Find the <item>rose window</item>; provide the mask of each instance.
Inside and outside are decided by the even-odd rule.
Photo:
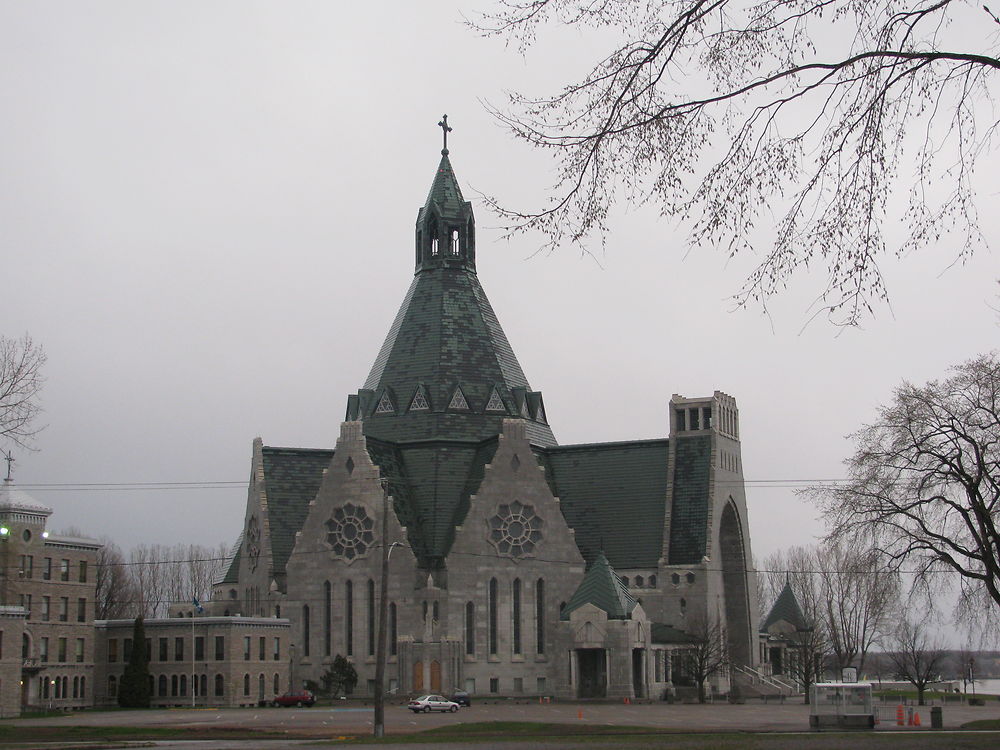
[[[260,551],[260,529],[258,519],[253,515],[248,523],[246,534],[246,541],[248,561],[249,567],[251,571],[255,570],[259,561]]]
[[[534,507],[516,502],[508,504],[500,504],[495,515],[488,520],[489,540],[500,554],[507,555],[515,558],[533,554],[542,537],[543,520],[535,514]]]
[[[341,557],[349,561],[365,555],[374,541],[374,521],[368,515],[367,511],[363,506],[359,506],[348,503],[335,509],[332,516],[326,523],[328,531],[327,540],[335,556]]]

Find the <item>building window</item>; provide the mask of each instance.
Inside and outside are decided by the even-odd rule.
[[[266,660],[266,637],[262,636],[258,638],[258,648],[259,660],[262,661]]]
[[[83,583],[87,583],[87,561],[83,560],[79,561],[78,574],[79,582]]]
[[[491,677],[489,683],[490,689],[490,693],[494,694],[499,693],[499,678]]]
[[[369,579],[367,586],[367,625],[368,655],[372,657],[375,653],[375,645],[376,636],[375,631],[376,615],[375,584],[373,580]]]
[[[332,624],[332,589],[330,581],[325,581],[324,586],[324,656],[331,656]]]
[[[40,656],[40,661],[44,663],[48,662],[49,656],[49,637],[42,637],[41,639],[39,652]]]
[[[180,689],[180,697],[187,697],[187,674],[181,674],[179,679]]]
[[[77,663],[81,663],[84,661],[85,639],[83,638],[76,638],[75,659]]]
[[[308,605],[303,605],[302,611],[303,629],[303,656],[310,656],[310,613]]]
[[[512,630],[513,652],[517,656],[522,653],[521,640],[521,583],[520,579],[515,579],[512,588]]]
[[[132,638],[124,638],[123,641],[123,661],[127,662],[130,660],[132,651]]]
[[[43,580],[51,580],[52,574],[52,558],[46,557],[48,558],[44,558],[43,574],[42,576]]]
[[[60,597],[59,608],[59,622],[68,622],[68,597]]]
[[[690,428],[692,431],[700,429],[700,422],[699,417],[700,413],[698,408],[692,408],[689,412],[689,418]]]
[[[178,675],[171,675],[171,696],[175,698],[178,694]]]
[[[77,617],[77,622],[86,622],[86,598],[78,598]]]
[[[50,607],[50,596],[42,596],[42,608],[41,617],[42,621],[49,621],[51,616]]]
[[[250,675],[245,673],[244,677],[243,696],[250,696]]]
[[[199,680],[200,678],[200,695],[207,696],[208,692],[207,681],[207,674],[201,674]]]
[[[31,579],[33,576],[33,556],[29,555],[21,555],[20,558],[20,569],[19,571],[22,578]]]
[[[67,661],[67,637],[60,637],[58,640],[58,647],[57,660],[59,663],[63,663]]]
[[[273,694],[277,697],[280,693],[280,681],[279,674],[275,673],[273,676]]]
[[[498,586],[496,578],[491,578],[489,582],[488,609],[488,632],[489,651],[490,655],[496,655],[497,651],[498,632],[498,605],[497,598]]]
[[[60,566],[60,581],[69,581],[69,577],[70,561],[67,559],[62,559]]]
[[[159,655],[158,653],[159,661],[164,662],[168,660],[168,639],[165,637],[160,637],[158,640]]]
[[[30,619],[31,615],[32,605],[32,594],[20,594],[20,604],[25,610],[29,619]]]
[[[345,648],[347,657],[353,655],[353,585],[352,581],[348,580],[345,585],[346,592],[345,597]]]
[[[467,601],[465,608],[465,654],[473,657],[475,653],[475,606],[473,601]]]
[[[215,696],[224,696],[224,679],[222,674],[217,674],[215,677]]]
[[[161,674],[158,679],[158,695],[161,697],[167,697],[167,680],[166,675]]]
[[[112,663],[117,662],[118,652],[118,643],[117,639],[108,639],[108,661]]]
[[[215,636],[215,660],[222,661],[225,659],[225,636]]]
[[[541,654],[545,654],[545,599],[544,582],[542,578],[536,581],[535,599],[536,615],[535,619],[536,625],[536,653]]]
[[[195,638],[195,655],[194,657],[196,661],[205,661],[205,639],[202,635]]]
[[[250,660],[251,656],[251,636],[244,636],[243,641],[243,660]]]
[[[117,681],[116,676],[113,675],[108,677],[108,693],[110,697],[117,697]]]
[[[655,574],[649,576],[648,583],[649,587],[656,587],[657,583],[657,578]]]
[[[280,637],[273,637],[273,660],[277,661],[280,660]]]
[[[174,642],[174,657],[175,661],[184,661],[184,637],[175,637]]]
[[[397,641],[398,637],[397,626],[397,612],[395,603],[389,603],[389,621],[388,621],[390,632],[390,656],[397,656]]]
[[[685,431],[685,409],[675,409],[676,425],[676,431]]]

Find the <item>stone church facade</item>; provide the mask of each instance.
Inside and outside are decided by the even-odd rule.
[[[389,545],[387,689],[398,694],[465,689],[474,694],[534,694],[568,697],[659,697],[675,682],[670,655],[708,623],[722,623],[730,657],[737,664],[756,666],[758,615],[740,456],[739,413],[734,398],[718,391],[704,398],[671,398],[668,436],[663,439],[561,446],[554,437],[540,392],[532,390],[480,284],[475,268],[476,238],[472,204],[464,200],[445,148],[427,199],[418,212],[414,242],[415,276],[365,383],[348,401],[334,449],[272,448],[255,439],[244,525],[225,578],[216,584],[210,615],[288,618],[291,685],[319,679],[339,653],[352,661],[359,675],[358,693],[374,689],[382,545]]]

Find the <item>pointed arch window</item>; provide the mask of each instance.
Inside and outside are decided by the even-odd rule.
[[[471,601],[467,601],[465,608],[465,653],[470,656],[474,656],[475,652],[475,604]]]
[[[461,247],[461,242],[459,229],[456,226],[449,229],[449,252],[452,257],[456,257],[460,255]]]
[[[496,387],[493,387],[490,397],[486,406],[486,411],[506,412],[506,408],[502,399]]]
[[[332,586],[329,580],[324,583],[324,656],[330,656],[332,649],[331,645],[332,617]]]
[[[430,255],[433,257],[437,257],[439,253],[439,242],[436,218],[432,215],[428,224],[428,234],[430,238]]]
[[[429,410],[430,406],[425,394],[422,388],[418,388],[411,401],[409,408],[410,411]]]
[[[382,394],[375,410],[375,414],[385,414],[394,412],[394,406],[388,392],[384,391]]]
[[[513,653],[519,656],[522,652],[521,625],[521,601],[522,587],[520,579],[514,579],[512,587],[512,631]]]
[[[397,611],[396,604],[393,602],[389,604],[389,615],[388,620],[390,645],[390,656],[396,656],[398,651],[397,644],[398,639],[397,622]]]
[[[498,591],[498,583],[496,578],[491,578],[489,582],[488,609],[488,633],[489,651],[490,655],[497,655],[498,633],[498,603],[497,599]]]
[[[353,581],[347,580],[345,586],[345,648],[347,656],[353,656]]]
[[[469,405],[460,387],[457,387],[449,404],[449,409],[458,410],[469,410]]]
[[[302,611],[303,643],[303,656],[310,656],[310,611],[308,605],[303,605]]]
[[[545,654],[545,593],[544,580],[540,578],[536,581],[535,591],[536,625],[536,654]]]
[[[376,637],[376,606],[375,585],[374,580],[369,579],[367,583],[367,651],[369,656],[375,655]]]

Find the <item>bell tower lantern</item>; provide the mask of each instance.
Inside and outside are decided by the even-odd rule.
[[[475,271],[475,222],[471,203],[464,200],[449,159],[447,138],[452,129],[447,122],[446,114],[439,124],[443,132],[442,158],[424,206],[419,209],[416,222],[415,238],[416,272],[434,268],[457,268]]]

